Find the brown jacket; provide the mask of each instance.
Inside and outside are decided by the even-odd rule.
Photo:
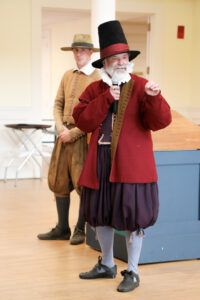
[[[86,75],[83,73],[78,71],[68,70],[63,76],[59,86],[54,105],[54,117],[58,133],[62,133],[63,129],[62,127],[64,123],[74,124],[74,120],[72,116],[73,109],[77,105],[79,101],[79,97],[81,94],[89,84],[100,79],[99,71],[95,70],[91,75]],[[81,130],[76,127],[69,130],[70,131],[71,138],[75,140],[83,134]]]

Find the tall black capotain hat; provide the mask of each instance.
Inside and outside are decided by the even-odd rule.
[[[102,61],[106,58],[113,55],[125,52],[129,52],[129,61],[130,61],[135,58],[139,53],[140,55],[140,51],[133,50],[129,50],[129,47],[124,33],[121,25],[119,21],[115,20],[111,21],[109,21],[101,24],[98,26],[98,30],[100,49],[100,59],[95,61],[92,63],[93,67],[98,68],[102,68],[103,66]]]

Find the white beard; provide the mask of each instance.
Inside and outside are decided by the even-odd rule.
[[[107,83],[110,87],[111,86],[113,82],[117,82],[119,86],[122,83],[128,82],[131,78],[129,73],[132,73],[134,65],[134,64],[129,62],[127,65],[120,66],[116,66],[113,68],[109,67],[105,65],[101,70],[101,74],[103,81]],[[121,71],[120,69],[121,67]]]
[[[115,82],[123,82],[123,81],[127,76],[128,74],[129,76],[129,72],[127,72],[127,69],[122,68],[121,70],[119,69],[116,70],[114,67],[112,74],[112,81]]]
[[[114,77],[116,73],[116,76],[122,77],[128,73],[128,74],[133,72],[133,70],[134,64],[130,62],[126,65],[118,66],[113,67],[105,66],[104,67],[105,70],[112,78],[114,74]],[[122,70],[119,70],[120,69]]]

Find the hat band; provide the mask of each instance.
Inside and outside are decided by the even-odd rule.
[[[77,43],[72,43],[71,47],[73,48],[74,47],[84,47],[93,48],[93,44],[91,43],[79,42],[75,42]]]
[[[107,57],[118,53],[123,52],[129,51],[129,48],[127,44],[122,43],[118,43],[107,47],[102,50],[101,51],[101,58]]]

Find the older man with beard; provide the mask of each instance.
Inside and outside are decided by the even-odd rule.
[[[132,64],[128,61],[132,61],[140,52],[129,50],[121,25],[118,21],[110,21],[99,25],[99,35],[101,58],[93,63],[94,67],[101,68],[101,80],[90,84],[82,94],[80,98],[80,102],[75,108],[73,114],[76,126],[86,132],[92,132],[91,141],[79,182],[83,189],[81,198],[83,211],[86,221],[95,228],[102,252],[102,258],[99,257],[97,265],[90,271],[79,275],[81,279],[112,278],[116,277],[117,269],[113,257],[113,249],[114,229],[125,231],[128,257],[128,268],[121,272],[123,279],[117,289],[120,292],[128,292],[139,286],[138,265],[142,244],[144,229],[154,224],[157,218],[159,205],[158,196],[157,175],[154,158],[151,134],[151,130],[159,130],[170,124],[171,120],[170,107],[162,96],[158,85],[145,79],[132,74]]]

